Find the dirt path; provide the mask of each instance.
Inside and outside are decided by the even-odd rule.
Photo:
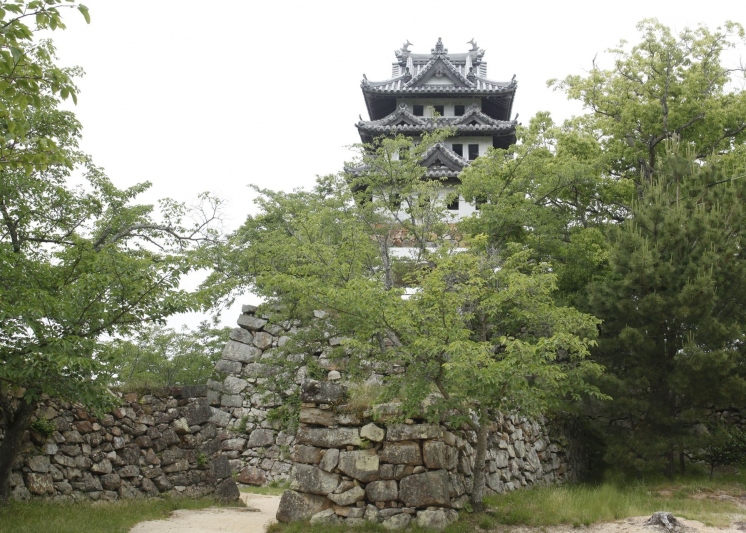
[[[661,527],[644,525],[651,516],[632,517],[608,523],[600,523],[578,528],[571,526],[561,526],[536,528],[519,526],[510,527],[505,530],[510,533],[577,533],[581,531],[585,533],[666,533],[665,529]],[[699,521],[688,520],[677,517],[678,521],[683,527],[673,530],[678,533],[743,533],[746,529],[746,522],[742,522],[746,517],[739,515],[734,515],[730,527],[722,528],[707,526]]]
[[[240,495],[247,504],[248,508],[211,508],[200,510],[176,510],[168,519],[143,522],[131,529],[129,533],[263,533],[270,522],[274,521],[280,497],[244,493]]]

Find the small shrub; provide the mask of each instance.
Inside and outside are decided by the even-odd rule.
[[[37,419],[30,425],[30,429],[35,432],[47,437],[51,436],[56,429],[55,424],[48,420],[44,419]]]

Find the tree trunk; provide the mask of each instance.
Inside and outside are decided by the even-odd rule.
[[[488,427],[486,423],[482,421],[477,430],[477,446],[474,470],[472,499],[472,507],[475,512],[481,512],[485,509],[483,502],[485,482],[485,467]]]
[[[7,408],[3,409],[4,425],[5,432],[3,440],[0,443],[0,507],[10,499],[10,490],[9,481],[12,470],[12,467],[21,444],[23,434],[30,424],[32,415],[35,409],[36,402],[27,403],[24,399],[18,401],[18,406],[13,410]]]
[[[674,451],[672,446],[665,452],[665,458],[666,462],[665,469],[665,476],[669,479],[673,479],[675,471]]]

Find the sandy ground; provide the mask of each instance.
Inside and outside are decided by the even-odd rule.
[[[241,497],[247,504],[247,508],[211,508],[193,511],[189,510],[178,510],[172,513],[169,519],[143,522],[131,529],[129,533],[264,533],[267,525],[275,520],[275,516],[280,500],[280,496],[268,496],[246,493],[242,493]]]
[[[634,533],[666,533],[666,529],[659,526],[645,526],[650,516],[641,516],[628,518],[610,523],[602,523],[576,528],[569,526],[561,526],[541,528],[534,528],[517,526],[508,528],[509,533]],[[740,515],[734,515],[730,527],[722,528],[707,526],[700,522],[676,517],[681,527],[674,529],[675,533],[741,533],[746,530],[746,516]]]

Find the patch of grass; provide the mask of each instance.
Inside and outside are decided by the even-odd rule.
[[[264,495],[281,495],[289,486],[289,482],[284,482],[282,483],[271,483],[267,485],[263,486],[243,486],[240,488],[240,492]]]
[[[108,502],[55,503],[42,501],[22,502],[13,501],[6,506],[0,508],[0,531],[18,533],[79,533],[83,530],[87,533],[126,533],[137,523],[148,520],[166,519],[172,511],[179,509],[200,509],[220,505],[211,499],[160,498],[158,499],[144,499]]]
[[[654,512],[663,510],[671,512],[678,517],[696,520],[717,527],[728,525],[730,521],[728,514],[743,512],[736,503],[725,498],[708,496],[700,481],[693,483],[681,483],[662,485],[651,483],[635,483],[624,485],[606,483],[597,486],[583,485],[540,487],[532,490],[521,490],[506,494],[490,496],[486,500],[497,521],[504,524],[521,524],[533,526],[550,526],[565,524],[577,527],[598,522],[607,522],[634,516],[650,515]],[[739,487],[738,492],[743,493],[743,487],[734,484],[733,489]],[[724,493],[722,482],[717,490]]]

